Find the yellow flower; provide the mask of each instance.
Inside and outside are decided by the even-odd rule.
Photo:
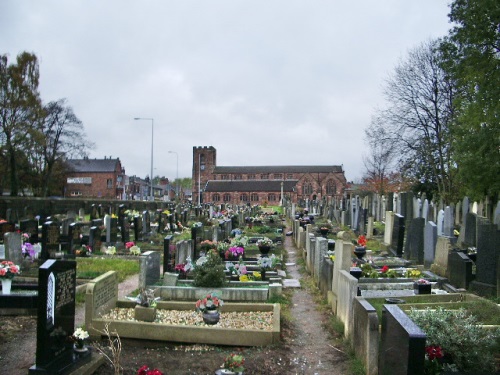
[[[246,275],[240,275],[239,280],[241,282],[248,282],[249,280],[248,276]]]
[[[260,281],[261,277],[261,273],[257,271],[253,271],[253,275],[255,279],[259,279]]]

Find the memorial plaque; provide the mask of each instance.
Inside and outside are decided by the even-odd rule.
[[[69,338],[74,333],[75,309],[76,271],[76,261],[62,261],[49,259],[39,269],[38,300],[36,353],[36,364],[30,368],[29,374],[63,374],[75,365],[76,358],[73,353],[73,344]]]

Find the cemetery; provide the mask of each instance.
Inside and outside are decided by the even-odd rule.
[[[277,210],[254,206],[194,206],[170,203],[142,211],[120,204],[105,206],[91,205],[88,215],[83,208],[63,214],[55,212],[43,218],[25,209],[26,215],[2,213],[0,255],[2,280],[0,313],[11,316],[29,315],[37,317],[36,359],[29,373],[95,372],[105,364],[97,343],[107,336],[120,338],[186,344],[202,344],[229,347],[272,347],[280,344],[283,306],[279,302],[295,280],[288,278],[284,238],[289,236],[299,258],[334,315],[343,326],[343,335],[350,343],[366,374],[389,374],[396,367],[403,374],[421,374],[426,366],[427,336],[421,314],[446,314],[451,311],[465,311],[467,316],[474,316],[482,331],[484,358],[463,359],[463,353],[456,353],[454,359],[465,371],[482,359],[483,373],[494,369],[500,334],[500,309],[494,301],[500,296],[499,285],[500,204],[464,201],[445,207],[407,192],[385,197],[370,195],[339,201],[286,202]],[[137,289],[130,295],[119,297],[119,272],[112,269],[83,277],[77,264],[98,263],[107,260],[132,262],[138,275]],[[75,311],[78,302],[84,305],[84,332],[87,336],[78,347],[76,338]]]

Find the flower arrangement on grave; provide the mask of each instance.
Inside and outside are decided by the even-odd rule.
[[[224,241],[221,241],[217,243],[217,249],[220,254],[225,254],[225,252],[229,249],[230,245],[229,243]]]
[[[132,241],[127,242],[125,244],[125,248],[128,250],[136,244]]]
[[[26,259],[26,257],[30,257],[33,260],[35,257],[35,252],[36,254],[34,247],[31,243],[27,242],[24,242],[22,245],[22,253]]]
[[[357,243],[359,247],[366,247],[367,241],[365,236],[364,235],[360,235],[357,240]]]
[[[226,271],[230,273],[230,275],[241,276],[241,275],[245,275],[248,273],[246,265],[242,262],[238,263],[235,264],[231,262],[227,262],[226,265]]]
[[[274,245],[273,241],[269,238],[267,237],[266,237],[259,239],[257,242],[257,246],[260,247],[266,246],[271,247],[275,246]]]
[[[20,274],[20,267],[14,264],[13,262],[9,261],[2,261],[0,264],[0,279],[13,279],[14,277],[15,276]]]
[[[137,245],[133,245],[129,250],[131,255],[133,255],[137,256],[141,254],[141,249]]]
[[[80,249],[75,250],[75,255],[77,256],[84,257],[92,253],[92,249],[91,246],[87,245],[83,245]]]
[[[231,353],[226,357],[222,366],[223,369],[229,370],[236,373],[240,373],[244,371],[244,366],[245,360],[242,354]]]
[[[80,327],[76,329],[71,337],[71,338],[74,343],[76,348],[81,349],[83,349],[85,344],[85,340],[89,338],[89,333]]]
[[[233,247],[229,247],[225,254],[225,258],[227,259],[234,258],[238,258],[243,256],[244,254],[244,249],[243,247],[235,246],[231,246]]]
[[[189,271],[193,268],[192,262],[190,257],[187,257],[186,259],[186,263],[184,263],[176,264],[174,270],[182,276],[185,277]]]
[[[429,281],[425,279],[422,278],[417,280],[416,279],[415,284],[420,285],[429,285],[431,284],[430,281]]]
[[[224,303],[222,299],[218,297],[217,293],[213,292],[208,294],[203,298],[198,300],[195,305],[196,311],[201,312],[206,312],[210,310],[218,310]]]
[[[244,248],[248,243],[248,238],[247,236],[237,235],[231,240],[230,245],[232,247],[240,247]]]
[[[193,285],[199,287],[216,288],[225,286],[226,284],[225,264],[219,255],[216,251],[209,251],[204,257],[200,257],[196,262],[192,271],[193,277]]]
[[[116,253],[116,247],[114,246],[107,246],[105,250],[105,254],[110,255],[115,255]]]
[[[257,265],[263,270],[267,270],[274,269],[279,261],[279,258],[273,254],[269,257],[265,256],[261,257],[257,260]]]
[[[148,289],[142,288],[139,293],[137,297],[133,298],[128,298],[136,302],[136,304],[141,306],[144,307],[156,307],[157,303],[157,301],[161,298],[159,297],[155,297],[154,294],[154,290],[152,289]]]
[[[163,374],[160,370],[156,369],[156,368],[152,370],[146,365],[144,365],[138,370],[136,375],[163,375]]]
[[[200,249],[205,252],[206,252],[212,249],[217,249],[217,243],[209,240],[205,240],[200,243]]]

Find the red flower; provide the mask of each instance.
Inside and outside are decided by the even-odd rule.
[[[381,270],[382,273],[386,273],[389,269],[390,268],[386,265],[384,265]]]
[[[360,235],[358,238],[358,242],[357,240],[359,246],[364,246],[362,247],[366,246],[367,241],[365,236],[364,235]]]
[[[427,346],[425,349],[428,357],[431,361],[435,359],[436,358],[442,358],[444,355],[440,346]]]
[[[148,369],[149,369],[147,365],[142,366],[137,372],[137,375],[147,375],[147,373]]]

